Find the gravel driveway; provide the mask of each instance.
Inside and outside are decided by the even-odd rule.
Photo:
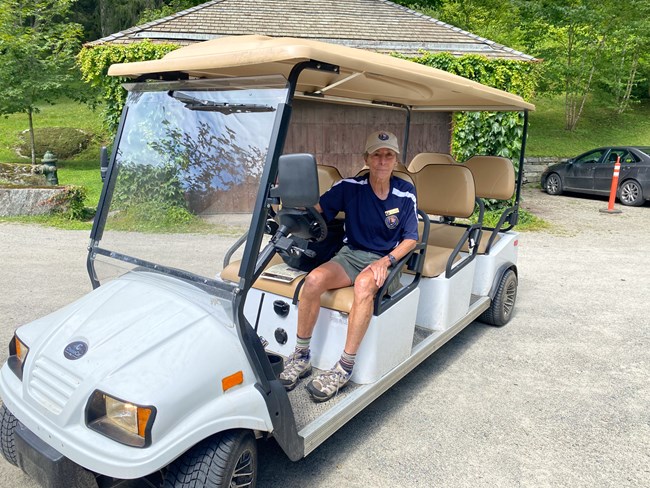
[[[647,299],[650,294],[650,204],[640,208],[621,207],[624,213],[612,216],[598,212],[607,205],[606,200],[566,196],[551,197],[535,189],[524,189],[523,206],[553,224],[548,231],[523,233],[520,237],[520,282],[517,306],[511,323],[501,329],[474,323],[364,411],[307,458],[295,464],[288,460],[274,442],[260,443],[260,487],[513,487],[646,487],[650,485],[650,322]],[[7,344],[16,326],[59,308],[90,290],[85,268],[86,232],[62,231],[32,226],[0,224],[0,311],[0,344]],[[35,487],[19,470],[0,460],[0,486]],[[204,237],[217,260],[232,239]],[[0,360],[6,359],[6,346],[0,346]],[[131,481],[122,486],[145,486]]]

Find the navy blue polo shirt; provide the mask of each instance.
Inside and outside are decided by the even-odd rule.
[[[369,182],[369,173],[361,176],[341,180],[320,197],[320,204],[326,221],[333,219],[339,211],[345,211],[345,221],[346,243],[353,249],[358,249],[386,255],[405,239],[418,239],[417,205],[414,186],[410,183],[394,176],[390,180],[390,192],[385,200],[378,199]]]

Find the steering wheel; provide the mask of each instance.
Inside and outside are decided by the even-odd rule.
[[[281,226],[285,226],[290,234],[314,242],[319,242],[325,239],[327,235],[327,225],[322,215],[313,207],[308,207],[304,209],[291,208],[283,207],[277,214],[276,219]]]

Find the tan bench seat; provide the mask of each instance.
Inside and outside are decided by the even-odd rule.
[[[430,231],[428,241],[429,245],[453,249],[460,239],[466,229],[460,226],[455,226],[444,224],[437,224],[433,221],[430,226]],[[486,247],[490,236],[490,232],[485,233],[481,230],[481,238],[477,252],[479,254],[485,254]],[[460,249],[464,252],[469,252],[468,242]],[[499,236],[497,235],[493,244],[493,245],[499,240]],[[422,232],[422,224],[420,224],[419,231]]]
[[[322,307],[347,313],[349,313],[353,303],[354,297],[354,291],[352,286],[349,287],[328,291],[321,296],[321,305]],[[259,277],[253,285],[253,288],[270,293],[285,297],[292,301],[297,287],[302,280],[304,276],[292,280],[290,284]],[[226,281],[239,282],[239,278],[238,274],[241,261],[237,260],[229,264],[221,273],[221,278]],[[282,263],[282,258],[276,254],[267,267]]]

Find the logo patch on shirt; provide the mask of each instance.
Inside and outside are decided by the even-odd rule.
[[[388,215],[385,219],[385,223],[388,228],[390,229],[394,229],[398,226],[399,222],[397,215]]]
[[[399,208],[392,208],[394,209],[386,210],[384,215],[389,216],[399,213]]]

